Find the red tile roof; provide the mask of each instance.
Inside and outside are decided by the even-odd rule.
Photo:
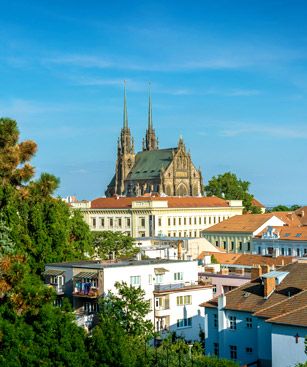
[[[143,197],[122,197],[100,198],[94,199],[91,203],[91,209],[118,209],[131,208],[134,201],[168,201],[168,208],[191,208],[214,207],[230,207],[227,201],[223,199],[216,197]]]
[[[282,226],[284,227],[277,226],[273,226],[274,230],[275,228],[279,234],[280,238],[277,240],[282,240],[301,241],[307,241],[307,226]],[[268,228],[264,230],[255,237],[257,237],[261,238],[263,234],[267,231]]]
[[[230,291],[225,295],[226,299],[226,304],[225,309],[250,312],[256,316],[268,318],[267,322],[275,322],[287,324],[293,324],[307,326],[307,320],[306,304],[307,296],[307,263],[296,262],[285,266],[278,271],[289,272],[268,298],[264,298],[264,288],[261,277],[253,280],[235,289]],[[218,297],[216,297],[208,302],[204,302],[201,306],[206,307],[211,307],[216,308],[218,305]],[[296,313],[299,309],[301,314]]]
[[[246,254],[242,254],[213,252],[204,252],[199,255],[198,259],[203,259],[205,255],[213,255],[217,261],[221,264],[241,265],[250,266],[257,265],[282,266],[290,264],[294,261],[294,258],[290,256],[280,256],[276,258],[266,256]]]
[[[252,200],[252,205],[260,208],[265,208],[265,205],[261,203],[261,202],[254,198]]]

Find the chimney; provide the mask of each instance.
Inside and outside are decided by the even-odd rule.
[[[262,273],[263,274],[269,273],[270,272],[270,268],[269,265],[261,265]]]
[[[265,299],[269,298],[270,295],[274,292],[275,288],[275,278],[273,277],[269,277],[271,278],[264,278],[264,297]]]
[[[253,267],[252,266],[251,273],[251,280],[258,278],[262,275],[262,268],[258,265]]]
[[[181,260],[182,258],[182,242],[180,239],[178,242],[178,259]]]

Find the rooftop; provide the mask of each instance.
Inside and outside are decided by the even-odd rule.
[[[217,261],[221,264],[242,265],[249,266],[258,265],[281,266],[285,265],[290,264],[294,261],[294,258],[290,256],[279,256],[275,258],[266,256],[247,254],[239,254],[219,252],[209,252],[203,251],[198,257],[199,260],[201,260],[207,255],[213,255]]]
[[[132,202],[147,201],[147,202],[158,201],[162,201],[167,202],[169,208],[190,208],[223,207],[230,207],[229,203],[225,200],[217,197],[159,197],[161,196],[151,197],[142,196],[140,197],[122,197],[100,198],[94,199],[91,203],[91,209],[127,209],[132,208]]]
[[[139,266],[144,265],[157,265],[177,263],[184,263],[191,262],[191,260],[180,260],[158,259],[148,259],[144,260],[105,260],[101,261],[97,260],[93,261],[94,260],[74,261],[70,262],[50,263],[46,264],[46,266],[51,267],[77,268],[94,269],[98,269],[98,270],[111,267]]]
[[[295,241],[307,241],[307,226],[303,226],[302,225],[298,226],[272,226],[272,228],[276,229],[279,236],[277,239],[280,240],[285,240],[290,241],[288,240]],[[263,234],[267,232],[268,228],[267,226],[267,228],[256,236],[257,238],[261,238]]]
[[[267,318],[267,322],[274,322],[307,326],[307,314],[306,310],[307,292],[307,263],[296,262],[285,266],[281,269],[284,277],[280,281],[276,283],[276,288],[269,297],[264,298],[264,287],[262,277],[257,278],[235,289],[230,291],[225,295],[226,299],[226,304],[225,309],[240,311],[244,311],[252,313],[256,316]],[[202,304],[203,307],[212,307],[216,308],[218,305],[218,297]],[[300,317],[295,310],[301,309]]]

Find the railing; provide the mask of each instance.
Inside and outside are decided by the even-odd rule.
[[[95,287],[83,288],[75,287],[74,289],[73,296],[87,297],[94,298],[98,297],[99,296],[99,292],[97,288]]]
[[[187,287],[192,286],[198,285],[198,282],[186,282],[184,283],[177,283],[163,284],[159,284],[155,285],[154,290],[157,291],[164,291],[180,289]]]
[[[50,284],[46,284],[46,286],[51,287],[55,290],[56,294],[61,295],[59,294],[64,294],[64,286],[61,286],[57,284],[53,283],[48,283]]]

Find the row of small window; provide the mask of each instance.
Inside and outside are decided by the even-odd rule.
[[[237,360],[237,346],[233,345],[230,345],[229,348],[229,354],[231,359],[236,360]],[[213,351],[214,355],[219,356],[219,343],[214,343],[213,346]],[[248,354],[252,354],[253,352],[253,351],[252,347],[247,347],[246,346],[245,351]]]
[[[193,327],[192,326],[192,318],[186,318],[182,319],[177,319],[177,328]]]
[[[235,248],[235,241],[231,241],[230,247],[229,250],[234,250]],[[243,243],[241,240],[239,243],[238,250],[241,251],[243,250]],[[227,243],[227,241],[223,241],[222,246],[225,250],[226,249]],[[251,247],[251,246],[250,242],[247,242],[247,251],[250,251]],[[220,242],[219,241],[215,241],[215,245],[218,246],[220,246]]]
[[[109,217],[107,218],[99,218],[99,226],[103,228],[107,226],[107,227],[111,228],[113,227],[117,227],[121,228],[123,224],[123,218],[118,217],[118,218]],[[131,225],[131,219],[129,218],[125,218],[125,227],[130,227]],[[98,222],[97,218],[92,218],[92,227],[96,228],[98,223]],[[144,225],[145,227],[145,222]]]
[[[148,284],[152,284],[153,282],[153,281],[158,284],[164,283],[163,282],[164,278],[163,274],[156,274],[154,279],[151,274],[149,275],[148,276]],[[139,275],[137,276],[130,276],[130,285],[135,286],[140,286],[141,284],[141,276]],[[177,272],[175,273],[174,274],[174,281],[183,280],[183,272]]]
[[[237,328],[237,321],[236,316],[229,316],[229,328],[233,330],[236,330]],[[250,317],[246,317],[245,320],[245,324],[246,328],[251,328],[253,327],[252,318]],[[215,328],[219,327],[218,326],[218,316],[219,315],[215,314],[213,316],[213,323]]]
[[[210,224],[215,224],[221,222],[221,221],[229,218],[229,216],[219,217],[208,216],[205,216],[201,217],[168,217],[167,220],[168,226],[185,225],[190,225],[194,224],[195,225],[199,224],[200,225],[205,224],[203,225]],[[162,219],[160,216],[158,219],[158,226],[162,226]]]
[[[168,232],[168,237],[191,237],[189,238],[195,237],[199,237],[200,235],[200,231],[196,231],[196,230],[194,231],[188,231]]]
[[[287,255],[290,256],[294,256],[301,257],[299,256],[307,255],[307,249],[306,247],[303,252],[301,249],[297,248],[296,251],[296,255],[295,253],[295,249],[289,248],[288,247]],[[281,255],[284,256],[286,255],[286,249],[282,248],[281,249]]]

